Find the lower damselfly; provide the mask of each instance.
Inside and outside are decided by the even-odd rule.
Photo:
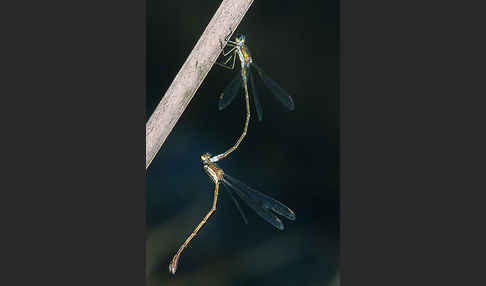
[[[261,68],[255,63],[245,42],[245,36],[241,34],[235,37],[235,41],[229,40],[227,44],[231,49],[222,52],[222,57],[229,56],[223,63],[215,63],[221,66],[233,70],[235,67],[236,58],[238,57],[241,65],[241,70],[222,92],[219,98],[218,106],[220,111],[225,108],[244,90],[245,101],[246,105],[246,119],[243,131],[235,145],[223,153],[215,156],[211,158],[211,162],[216,162],[225,157],[238,148],[243,139],[246,135],[250,118],[250,108],[248,90],[249,85],[259,122],[263,120],[263,113],[258,94],[256,90],[254,77],[255,71],[266,87],[283,106],[289,110],[294,110],[295,106],[292,97],[273,80],[265,74]]]
[[[210,161],[211,154],[205,152],[201,157],[204,171],[211,179],[215,185],[213,202],[210,210],[194,230],[187,238],[174,256],[169,266],[169,271],[174,275],[176,271],[181,253],[206,222],[216,209],[218,198],[220,182],[225,186],[225,187],[240,213],[246,225],[248,221],[244,213],[234,195],[235,194],[260,216],[269,223],[279,230],[284,230],[284,225],[280,219],[275,214],[280,215],[290,220],[295,220],[295,213],[288,207],[276,200],[258,191],[251,188],[242,182],[226,173],[218,166]]]

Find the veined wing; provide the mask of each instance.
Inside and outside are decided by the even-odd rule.
[[[235,204],[243,219],[245,224],[248,224],[248,221],[244,213],[235,197],[234,197],[233,193],[234,191],[230,188],[228,188],[227,191],[230,195],[230,196]]]
[[[290,110],[294,110],[295,106],[292,97],[273,80],[265,74],[261,68],[254,63],[251,64],[257,71],[260,77],[265,85],[269,90],[283,106]]]
[[[256,91],[254,80],[253,72],[251,72],[251,69],[248,69],[248,71],[250,82],[250,87],[252,95],[254,101],[258,119],[258,121],[262,121],[263,117],[263,113],[259,98],[259,97]]]
[[[230,105],[230,104],[234,99],[240,93],[242,89],[242,80],[241,75],[239,72],[235,77],[225,88],[221,94],[219,98],[219,102],[218,104],[219,110],[223,110],[225,108]]]
[[[295,214],[289,208],[278,201],[270,197],[251,188],[242,182],[232,177],[225,173],[222,180],[223,184],[234,191],[240,198],[260,216],[279,230],[283,230],[284,226],[282,222],[273,212],[283,216],[290,220],[295,220]]]

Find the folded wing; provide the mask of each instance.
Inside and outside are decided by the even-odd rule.
[[[283,230],[284,226],[282,222],[273,212],[285,217],[290,220],[295,220],[295,215],[293,211],[283,204],[276,200],[266,195],[251,188],[237,179],[230,176],[225,173],[222,181],[224,185],[231,189],[251,208],[260,216],[279,230]]]

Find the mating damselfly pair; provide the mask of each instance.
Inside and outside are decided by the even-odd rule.
[[[201,154],[201,161],[205,172],[215,184],[213,203],[211,208],[204,218],[187,238],[174,256],[169,266],[170,273],[175,274],[181,253],[206,222],[216,209],[217,205],[220,183],[222,183],[226,188],[246,224],[248,223],[247,219],[234,194],[242,200],[261,217],[276,228],[280,230],[284,229],[283,223],[276,215],[280,215],[290,220],[295,220],[296,216],[292,210],[280,202],[248,186],[244,183],[224,172],[215,162],[227,157],[230,153],[236,150],[246,135],[250,118],[250,110],[248,85],[252,93],[258,120],[262,121],[263,117],[263,113],[259,98],[256,90],[254,73],[256,73],[267,88],[283,106],[290,110],[294,110],[294,103],[291,96],[269,77],[262,70],[254,61],[245,42],[245,36],[240,34],[235,39],[235,41],[228,41],[227,45],[230,49],[221,53],[223,57],[229,57],[222,63],[216,63],[219,65],[229,69],[234,69],[237,56],[241,64],[241,70],[223,91],[219,98],[219,111],[225,108],[244,90],[246,109],[246,118],[244,127],[242,133],[235,144],[225,152],[215,156],[208,153]]]

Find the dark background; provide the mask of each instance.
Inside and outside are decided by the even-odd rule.
[[[231,71],[215,66],[211,70],[147,171],[147,222],[146,269],[150,285],[207,285],[339,285],[339,259],[339,54],[338,1],[255,1],[233,35],[239,32],[244,33],[255,62],[271,77],[292,95],[296,107],[294,112],[286,111],[262,86],[258,86],[263,109],[263,122],[257,122],[254,109],[247,136],[239,149],[219,164],[226,172],[289,206],[298,215],[295,222],[284,221],[286,228],[283,232],[278,231],[244,205],[249,224],[244,224],[236,208],[223,187],[216,211],[205,226],[182,254],[178,271],[174,277],[168,271],[168,263],[183,241],[208,211],[212,203],[214,186],[202,169],[199,156],[204,152],[219,154],[231,146],[241,133],[244,121],[244,97],[237,98],[225,111],[217,112],[217,97],[239,69]],[[148,119],[219,5],[220,1],[147,1],[147,90],[146,115]]]
[[[149,232],[150,284],[198,285],[203,284],[328,284],[326,268],[314,262],[319,258],[326,258],[323,240],[315,229],[324,230],[328,220],[312,220],[306,212],[330,209],[314,207],[313,201],[293,194],[310,194],[317,203],[317,190],[298,188],[281,192],[280,180],[255,175],[241,166],[246,161],[230,159],[222,165],[236,176],[283,201],[296,210],[298,221],[286,224],[286,232],[276,232],[250,212],[249,232],[233,232],[228,225],[243,226],[237,212],[224,195],[216,216],[186,254],[177,277],[170,277],[166,271],[168,261],[186,235],[206,212],[211,200],[207,179],[191,191],[169,176],[161,176],[160,181],[170,182],[171,186],[156,193],[171,194],[159,200],[159,210],[172,210],[146,224],[145,116],[146,78],[145,36],[146,24],[145,2],[85,1],[78,5],[44,2],[9,2],[2,19],[11,23],[2,35],[2,48],[7,49],[2,66],[7,72],[1,88],[4,102],[4,156],[2,236],[4,241],[2,255],[8,270],[1,277],[7,286],[12,281],[25,281],[25,285],[47,281],[51,285],[80,284],[141,285],[145,282],[144,268],[147,228]],[[484,86],[485,46],[483,40],[484,10],[478,1],[460,5],[445,2],[409,1],[401,5],[390,1],[359,1],[341,0],[340,11],[341,70],[340,81],[340,192],[341,215],[339,272],[346,285],[485,285],[484,268],[484,162]],[[172,45],[184,25],[197,18],[196,29],[199,35],[216,8],[194,7],[180,1],[177,8],[159,7],[164,30],[157,37],[162,45]],[[163,93],[197,37],[191,37],[190,44],[177,45],[164,57],[166,63],[178,54],[177,68],[156,69],[171,75],[157,78]],[[292,114],[294,121],[303,107],[293,82],[283,82],[284,68],[261,62],[262,67],[294,95],[299,109]],[[272,119],[283,119],[282,110],[269,99],[265,103],[265,131]],[[271,60],[274,51],[253,46],[261,43],[248,41],[258,62]],[[191,166],[173,164],[179,172],[190,169],[193,177],[200,162],[191,153],[184,162]],[[291,15],[300,9],[288,9],[285,2],[265,8],[266,15],[282,7]],[[172,211],[175,205],[188,207],[182,224],[173,218],[183,213]],[[256,146],[254,135],[259,125],[254,123],[244,146]],[[208,146],[200,146],[193,142],[186,148],[219,149],[218,137]],[[169,154],[165,149],[181,130],[175,129],[160,154]],[[287,24],[287,18],[277,15],[279,26],[305,25],[297,23]],[[258,1],[248,14],[254,15],[267,1]],[[170,165],[187,157],[178,154],[177,161],[168,161],[162,171],[172,169]],[[312,249],[312,254],[295,259],[294,253]],[[309,232],[322,241],[317,248],[313,246]],[[178,11],[178,23],[163,20]],[[312,61],[308,53],[298,55],[300,62]],[[329,10],[315,8],[310,14],[327,14]],[[207,9],[212,9],[201,21],[197,12]],[[322,30],[316,37],[306,36],[313,41],[322,41]],[[208,110],[215,110],[215,98],[208,102]],[[194,101],[204,98],[198,93],[188,110],[195,109]],[[293,234],[301,243],[294,243],[288,236]],[[172,143],[170,152],[177,152],[176,144]],[[196,134],[201,139],[209,129]],[[243,26],[253,22],[246,16]],[[221,112],[218,117],[235,118]],[[218,125],[214,132],[225,133]],[[168,52],[164,46],[158,54]],[[319,19],[320,15],[302,20]]]

